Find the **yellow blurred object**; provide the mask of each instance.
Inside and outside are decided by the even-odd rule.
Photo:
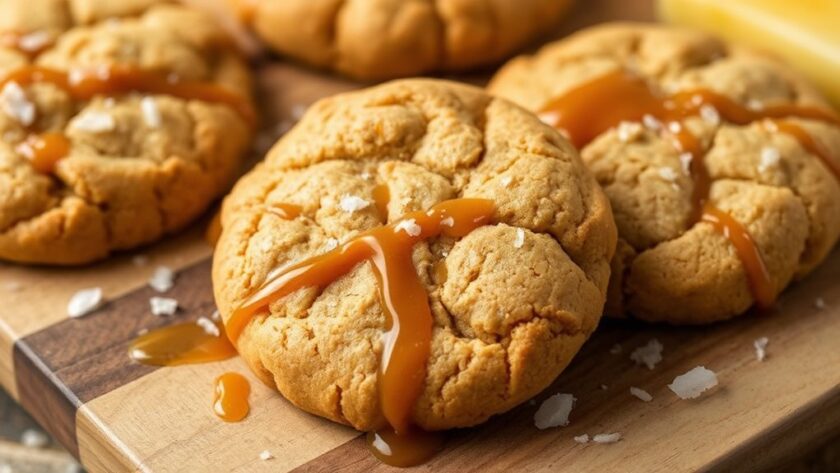
[[[839,109],[840,107],[840,0],[658,0],[658,14],[661,19],[676,24],[690,26],[713,33],[732,41],[746,44],[758,49],[771,51],[808,76]]]

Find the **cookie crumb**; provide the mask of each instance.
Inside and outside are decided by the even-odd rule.
[[[265,461],[266,461],[270,460],[274,458],[274,456],[270,451],[266,450],[265,450],[261,452],[260,452],[259,456],[260,460]]]
[[[178,308],[178,304],[177,300],[171,298],[155,297],[151,297],[149,300],[151,313],[156,316],[170,316],[175,314]]]
[[[116,127],[116,123],[114,117],[107,113],[96,111],[86,111],[74,118],[70,125],[73,129],[95,133],[106,132],[114,130]]]
[[[770,168],[776,166],[779,162],[781,158],[780,152],[777,148],[771,147],[763,147],[760,154],[760,162],[758,166],[759,173],[764,173]]]
[[[34,448],[44,448],[49,444],[50,440],[48,436],[42,431],[29,428],[22,433],[20,441],[25,447]]]
[[[590,438],[588,434],[584,434],[582,435],[576,436],[574,437],[574,441],[580,444],[585,444],[589,442]]]
[[[525,238],[525,233],[523,229],[517,227],[516,231],[516,235],[513,244],[514,248],[520,249],[524,246]]]
[[[143,97],[141,100],[141,108],[145,124],[151,128],[157,128],[161,126],[162,119],[154,97]]]
[[[560,393],[547,398],[539,407],[534,416],[535,426],[539,429],[544,429],[559,426],[565,426],[569,424],[569,416],[577,398],[570,394]]]
[[[218,338],[221,334],[219,329],[217,325],[210,319],[206,317],[202,316],[196,320],[196,324],[200,326],[207,334]]]
[[[81,317],[90,313],[100,307],[103,301],[102,289],[98,287],[85,289],[76,292],[71,298],[67,307],[67,313],[69,317],[74,318]]]
[[[153,288],[156,291],[161,293],[169,291],[174,285],[175,272],[167,266],[158,266],[155,270],[148,282],[149,286]]]
[[[646,113],[643,117],[642,122],[646,128],[655,131],[661,130],[662,126],[661,122],[652,115]]]
[[[45,30],[39,30],[27,34],[20,37],[17,43],[19,48],[27,52],[34,53],[42,49],[52,41],[52,37],[51,33]]]
[[[421,227],[417,224],[415,219],[408,219],[400,222],[395,226],[394,230],[395,232],[404,231],[410,236],[415,237],[420,235],[422,231]]]
[[[756,357],[759,362],[765,361],[767,355],[766,350],[769,340],[767,337],[761,337],[753,341],[753,343],[756,353]]]
[[[705,104],[700,107],[699,112],[702,119],[708,123],[715,126],[719,125],[721,120],[720,115],[717,109],[713,106],[709,104]]]
[[[630,387],[630,393],[635,397],[643,401],[644,402],[648,402],[652,401],[653,397],[646,391],[642,389],[635,387]]]
[[[616,433],[599,434],[595,435],[592,439],[593,442],[601,444],[610,444],[618,442],[621,438],[621,434],[616,432]]]
[[[659,176],[665,180],[669,182],[675,182],[678,178],[678,174],[673,168],[667,167],[661,167],[658,171]]]
[[[658,363],[662,360],[662,355],[663,345],[656,339],[651,339],[647,344],[634,350],[629,357],[638,364],[647,366],[652,371]]]
[[[824,310],[827,306],[823,298],[819,297],[815,299],[814,304],[815,308],[819,310]]]
[[[351,213],[367,208],[371,203],[357,196],[348,195],[344,195],[340,201],[339,206],[342,210],[346,212]]]
[[[674,380],[668,387],[681,399],[693,399],[698,397],[707,390],[717,386],[718,382],[716,374],[712,371],[702,366],[698,366],[684,374],[677,376]]]
[[[617,136],[619,140],[624,143],[630,142],[636,139],[641,135],[643,128],[641,124],[634,122],[623,121],[618,124],[617,131]]]
[[[22,125],[27,127],[33,124],[35,120],[36,110],[35,105],[28,99],[24,90],[16,81],[9,81],[0,92],[0,107],[7,115],[15,120]]]

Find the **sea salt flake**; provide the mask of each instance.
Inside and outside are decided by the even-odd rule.
[[[6,464],[0,464],[0,473],[14,473],[14,471],[11,466],[12,465]]]
[[[147,126],[151,128],[157,128],[161,126],[162,120],[157,104],[157,103],[153,97],[143,97],[140,103],[144,121]]]
[[[18,292],[23,289],[23,288],[22,284],[16,281],[8,281],[3,284],[4,289],[8,292]]]
[[[333,238],[329,238],[326,242],[325,246],[325,250],[327,251],[331,251],[337,247],[338,247],[339,243],[338,239]]]
[[[360,174],[360,176],[362,179],[367,181],[371,179],[372,177],[371,173],[370,173],[366,171]]]
[[[677,376],[672,383],[667,386],[681,399],[693,399],[699,397],[702,393],[718,384],[718,380],[716,374],[712,371],[702,366],[698,366],[684,374]]]
[[[576,400],[572,394],[558,393],[546,399],[539,407],[534,416],[534,421],[537,428],[542,429],[559,426],[565,426],[569,424],[569,416]]]
[[[71,127],[78,130],[96,133],[112,131],[116,128],[116,123],[114,117],[108,113],[97,111],[87,111],[74,118],[71,124]]]
[[[132,264],[137,267],[143,267],[147,265],[149,261],[149,260],[148,256],[144,255],[140,254],[142,255],[135,255],[132,259]]]
[[[609,389],[607,385],[605,384],[601,384],[600,387],[600,389],[605,391]]]
[[[662,129],[662,124],[658,119],[653,116],[649,114],[645,114],[643,117],[642,122],[646,128],[656,131]]]
[[[219,321],[221,320],[221,316],[219,311],[218,310],[214,310],[212,314],[210,315],[210,319],[214,321]]]
[[[675,134],[680,133],[682,130],[682,126],[679,122],[673,121],[672,121],[668,123],[668,129],[670,133]]]
[[[220,336],[220,331],[218,326],[210,319],[206,317],[202,316],[196,320],[196,324],[204,330],[204,332],[211,336],[218,337]]]
[[[26,429],[21,436],[21,444],[27,447],[32,448],[41,448],[45,447],[49,444],[50,440],[48,436],[43,432],[39,430],[33,429]]]
[[[654,398],[648,392],[642,389],[635,387],[630,387],[630,393],[637,398],[645,402],[649,402]]]
[[[71,298],[67,307],[67,312],[69,317],[76,318],[86,315],[100,307],[103,301],[102,290],[98,287],[77,291]]]
[[[502,186],[506,188],[510,186],[512,182],[512,177],[510,176],[502,176],[500,180]]]
[[[582,435],[576,436],[573,438],[575,442],[582,444],[587,444],[590,440],[590,438],[588,434],[584,434]]]
[[[420,235],[422,230],[420,226],[416,222],[414,218],[400,221],[395,227],[395,232],[403,231],[410,236],[415,237]]]
[[[622,142],[630,142],[634,140],[640,136],[643,130],[642,125],[636,122],[623,121],[618,124],[617,131],[617,135],[618,139]]]
[[[516,231],[516,235],[513,244],[514,248],[520,249],[524,246],[525,238],[525,233],[523,229],[517,227]]]
[[[349,195],[345,195],[340,199],[339,206],[342,210],[346,212],[351,213],[367,208],[370,204],[368,201],[357,196]]]
[[[823,298],[819,297],[815,299],[814,304],[815,308],[819,309],[817,310],[822,310],[826,308],[826,304]]]
[[[719,125],[721,120],[720,115],[717,109],[713,105],[705,104],[700,107],[699,112],[702,119],[708,123],[712,125]]]
[[[658,171],[659,176],[663,179],[669,182],[675,182],[678,178],[678,174],[673,168],[667,167],[661,167]]]
[[[261,452],[260,452],[259,456],[260,460],[265,461],[266,461],[270,460],[274,458],[274,456],[270,451],[266,450],[265,450]]]
[[[760,111],[764,109],[764,104],[760,100],[754,99],[750,99],[747,103],[747,108],[754,111]]]
[[[767,337],[761,337],[753,341],[756,354],[756,359],[760,362],[765,360],[767,355],[766,350],[769,340]]]
[[[692,174],[691,173],[691,164],[693,160],[693,155],[688,152],[679,155],[679,158],[683,172],[688,175]]]
[[[153,297],[149,299],[151,313],[156,316],[170,316],[175,314],[178,308],[178,303],[176,299],[160,297]]]
[[[621,438],[621,433],[606,433],[604,434],[599,434],[595,435],[592,439],[593,442],[601,444],[610,444],[618,442]]]
[[[441,220],[440,224],[444,226],[450,227],[454,227],[455,222],[453,217],[450,216],[445,218]]]
[[[658,363],[662,360],[662,355],[663,345],[656,339],[651,339],[647,344],[641,347],[637,348],[631,353],[630,358],[638,364],[647,366],[652,371]]]
[[[19,38],[18,43],[18,47],[23,50],[29,52],[36,52],[42,49],[52,41],[52,36],[50,32],[44,30],[40,30],[25,35]]]
[[[620,344],[615,344],[610,348],[609,353],[615,355],[619,354],[622,352],[622,348]]]
[[[23,126],[29,126],[34,123],[36,114],[36,107],[28,98],[25,92],[17,82],[11,81],[7,82],[0,93],[0,107],[7,115],[15,120]]]
[[[778,149],[773,147],[763,147],[760,154],[760,162],[758,166],[759,173],[765,173],[768,169],[777,165],[781,159],[781,155]]]
[[[148,282],[149,286],[153,288],[156,291],[161,293],[166,292],[174,286],[175,273],[171,268],[164,266],[158,266],[155,270]]]
[[[298,121],[302,118],[305,113],[307,109],[307,105],[296,104],[291,107],[290,111],[290,115],[293,120]]]

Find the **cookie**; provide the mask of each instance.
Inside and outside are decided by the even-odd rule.
[[[418,367],[397,380],[405,419],[427,430],[474,425],[535,395],[555,379],[595,328],[602,312],[616,232],[606,198],[571,146],[556,131],[525,110],[466,85],[434,80],[404,80],[325,99],[312,106],[299,123],[270,150],[264,162],[239,181],[223,204],[222,232],[213,261],[214,294],[229,335],[256,374],[297,406],[309,412],[367,431],[383,426],[389,408],[386,394],[388,373],[378,374],[398,357],[415,356]],[[407,353],[398,345],[383,356],[384,346],[390,346],[393,315],[390,307],[429,308],[409,335],[425,332],[430,338]],[[399,316],[401,328],[419,320]],[[378,259],[368,251],[385,253]]]
[[[9,46],[0,48],[0,222],[0,259],[29,263],[82,264],[106,257],[110,252],[144,245],[182,228],[201,214],[232,182],[248,148],[254,119],[250,98],[250,74],[245,64],[229,46],[226,36],[200,13],[177,6],[158,6],[135,18],[68,29],[38,55]]]
[[[662,26],[634,24],[611,24],[586,30],[544,48],[533,56],[516,58],[498,71],[488,90],[539,113],[546,122],[556,125],[581,148],[581,155],[609,197],[620,234],[607,306],[610,314],[629,314],[645,320],[685,324],[708,323],[742,314],[753,305],[768,306],[791,281],[806,275],[824,260],[840,236],[840,118],[804,79],[770,57],[727,44],[704,33]]]
[[[485,0],[469,0],[438,2],[419,0],[310,1],[306,0],[232,0],[244,22],[271,48],[278,52],[319,68],[331,69],[354,78],[370,80],[410,76],[437,71],[461,71],[500,61],[553,27],[568,9],[572,0],[528,0],[513,2],[489,2]]]

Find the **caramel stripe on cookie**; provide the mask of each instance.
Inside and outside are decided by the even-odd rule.
[[[159,368],[133,362],[128,355],[129,344],[142,329],[154,328],[186,321],[211,314],[215,308],[210,281],[210,260],[205,260],[180,272],[179,283],[166,295],[178,299],[180,311],[175,315],[166,318],[152,315],[149,309],[149,299],[159,294],[146,286],[110,302],[100,310],[79,319],[68,319],[18,340],[15,344],[13,358],[20,403],[40,424],[46,428],[70,451],[78,457],[79,452],[76,436],[76,409],[85,404]]]
[[[689,171],[694,183],[692,199],[693,208],[691,225],[700,222],[708,223],[732,243],[743,265],[754,300],[759,307],[767,308],[774,304],[777,291],[761,254],[746,228],[728,214],[711,205],[708,201],[712,180],[703,161],[707,149],[680,121],[687,118],[701,115],[704,107],[713,107],[724,120],[742,126],[760,120],[767,120],[771,129],[789,134],[798,140],[802,146],[819,158],[839,178],[838,163],[825,153],[801,127],[781,119],[791,118],[810,119],[840,126],[840,117],[831,111],[822,108],[792,104],[767,105],[759,109],[748,108],[723,95],[707,89],[686,90],[669,96],[657,94],[643,78],[626,71],[619,70],[589,81],[549,101],[540,112],[541,119],[548,124],[564,131],[575,146],[582,148],[603,133],[625,121],[640,121],[651,119],[662,122],[662,133],[671,140],[676,148],[690,157]],[[599,112],[593,115],[588,112],[593,109]]]

